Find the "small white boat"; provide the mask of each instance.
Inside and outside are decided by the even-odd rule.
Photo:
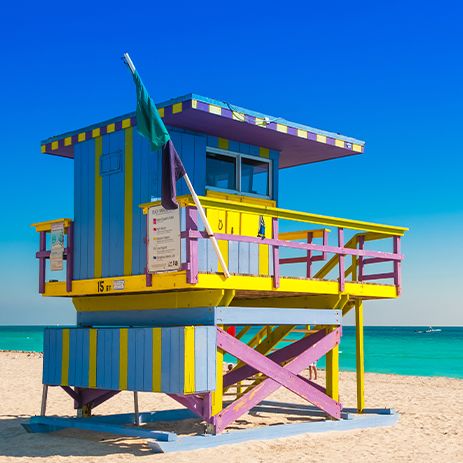
[[[442,330],[438,328],[436,329],[435,329],[431,326],[430,325],[426,331],[425,331],[426,333],[437,332],[441,332]]]

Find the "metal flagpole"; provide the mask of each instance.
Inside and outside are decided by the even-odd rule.
[[[223,271],[224,276],[227,278],[231,277],[219,247],[218,243],[207,218],[205,212],[193,187],[186,171],[183,177],[190,192],[193,200],[197,208],[202,221],[204,225],[209,238],[211,241],[216,254]],[[123,57],[125,61],[132,73],[135,73],[135,67],[128,53],[124,53]]]

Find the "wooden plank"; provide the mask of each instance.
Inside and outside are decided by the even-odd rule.
[[[161,376],[162,366],[162,332],[161,328],[152,328],[152,375],[152,390],[155,392],[160,392],[162,388]]]
[[[192,393],[196,391],[195,384],[195,364],[196,366],[195,357],[195,327],[191,326],[185,326],[183,329],[184,338],[183,336],[184,356],[183,360],[184,370],[184,379],[183,392],[186,394]]]

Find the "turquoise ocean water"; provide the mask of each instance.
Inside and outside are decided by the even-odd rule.
[[[435,376],[444,376],[456,378],[463,378],[463,327],[440,327],[441,331],[425,333],[426,327],[365,327],[365,367],[367,372],[388,373],[406,375]],[[0,326],[0,350],[21,350],[38,352],[42,351],[43,335],[44,326]],[[343,370],[355,370],[355,329],[351,327],[344,327],[342,340],[340,348],[340,365]],[[324,368],[324,358],[319,363],[320,367]],[[257,331],[257,326],[253,331]]]

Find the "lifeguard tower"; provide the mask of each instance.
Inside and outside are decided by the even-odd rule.
[[[346,417],[338,395],[339,346],[344,315],[355,309],[357,348],[357,412],[364,412],[363,301],[399,297],[401,285],[401,241],[405,228],[278,208],[279,170],[364,153],[364,142],[259,113],[191,93],[159,104],[158,110],[183,161],[213,229],[231,276],[225,278],[191,197],[182,181],[178,185],[179,210],[166,211],[160,207],[161,183],[161,157],[137,131],[135,114],[128,114],[45,140],[41,146],[44,154],[70,158],[74,163],[74,217],[33,224],[40,236],[38,290],[45,297],[71,297],[77,313],[77,327],[47,329],[45,333],[41,416],[33,417],[27,427],[31,431],[47,431],[71,426],[153,438],[153,447],[165,451],[175,439],[175,434],[119,424],[134,420],[136,424],[169,417],[137,411],[137,392],[148,391],[168,394],[205,423],[205,432],[217,435],[281,387],[287,388],[321,411],[331,424]],[[98,405],[125,390],[134,392],[136,414],[112,419],[91,414]],[[46,417],[47,386],[60,386],[74,401],[79,418]],[[47,266],[52,254],[46,235],[61,226],[66,238],[61,256],[65,263],[65,281],[56,281]],[[310,381],[300,374],[311,363],[326,356],[326,385]],[[223,369],[224,353],[236,358],[232,369]],[[301,195],[306,194],[301,180]]]

